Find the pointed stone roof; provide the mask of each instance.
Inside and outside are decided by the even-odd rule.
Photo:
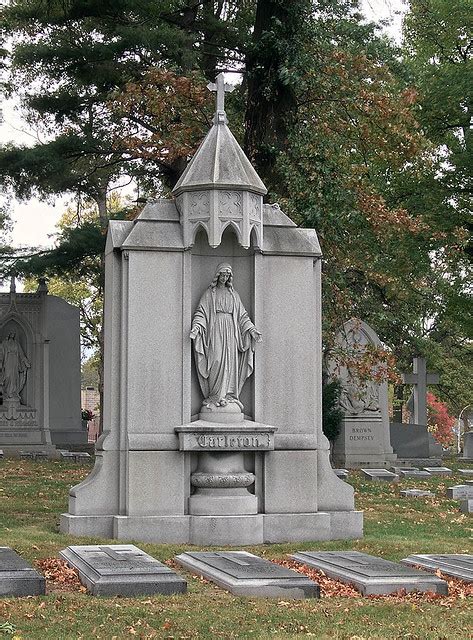
[[[223,74],[218,75],[215,83],[208,84],[208,88],[217,92],[217,107],[212,127],[183,173],[173,190],[173,195],[177,196],[185,191],[193,191],[207,189],[227,189],[246,190],[263,195],[267,193],[266,188],[227,125],[227,120],[224,108],[224,96],[226,91],[231,91],[235,87],[225,84]]]

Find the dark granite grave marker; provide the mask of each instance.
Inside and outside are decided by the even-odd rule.
[[[166,594],[185,593],[187,588],[187,582],[168,567],[133,545],[88,545],[84,546],[70,546],[60,552],[60,557],[78,571],[80,580],[93,595],[100,595],[111,596],[115,595],[130,596],[157,594]]]
[[[15,551],[8,547],[0,547],[0,596],[18,596],[41,595],[45,595],[45,578],[38,573],[31,565],[18,555]]]
[[[392,593],[402,589],[408,591],[431,591],[442,594],[447,594],[447,583],[440,579],[425,572],[409,568],[406,572],[406,567],[397,563],[356,551],[349,552],[301,552],[290,556],[296,560],[309,566],[323,571],[329,576],[354,585],[363,595],[378,595]]]
[[[319,586],[308,578],[296,572],[244,551],[235,551],[231,552],[188,552],[175,557],[176,561],[185,568],[206,578],[237,595],[290,598],[299,598],[319,597]]]
[[[443,573],[447,575],[459,578],[467,582],[473,582],[473,555],[463,554],[444,554],[440,555],[432,554],[413,554],[400,561],[404,564],[413,566],[417,565],[435,571],[439,570]]]

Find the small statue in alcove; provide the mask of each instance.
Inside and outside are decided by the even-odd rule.
[[[12,330],[5,339],[0,344],[0,384],[3,389],[3,399],[20,401],[20,394],[26,382],[27,371],[31,366],[19,343],[16,339],[16,333]]]
[[[252,373],[255,343],[262,341],[261,334],[251,321],[241,301],[240,297],[233,287],[233,273],[231,265],[222,262],[217,268],[214,279],[202,296],[193,318],[190,337],[194,342],[196,368],[201,389],[204,396],[204,405],[210,410],[214,407],[224,407],[231,403],[235,403],[242,409],[244,408],[238,398],[246,380]]]

